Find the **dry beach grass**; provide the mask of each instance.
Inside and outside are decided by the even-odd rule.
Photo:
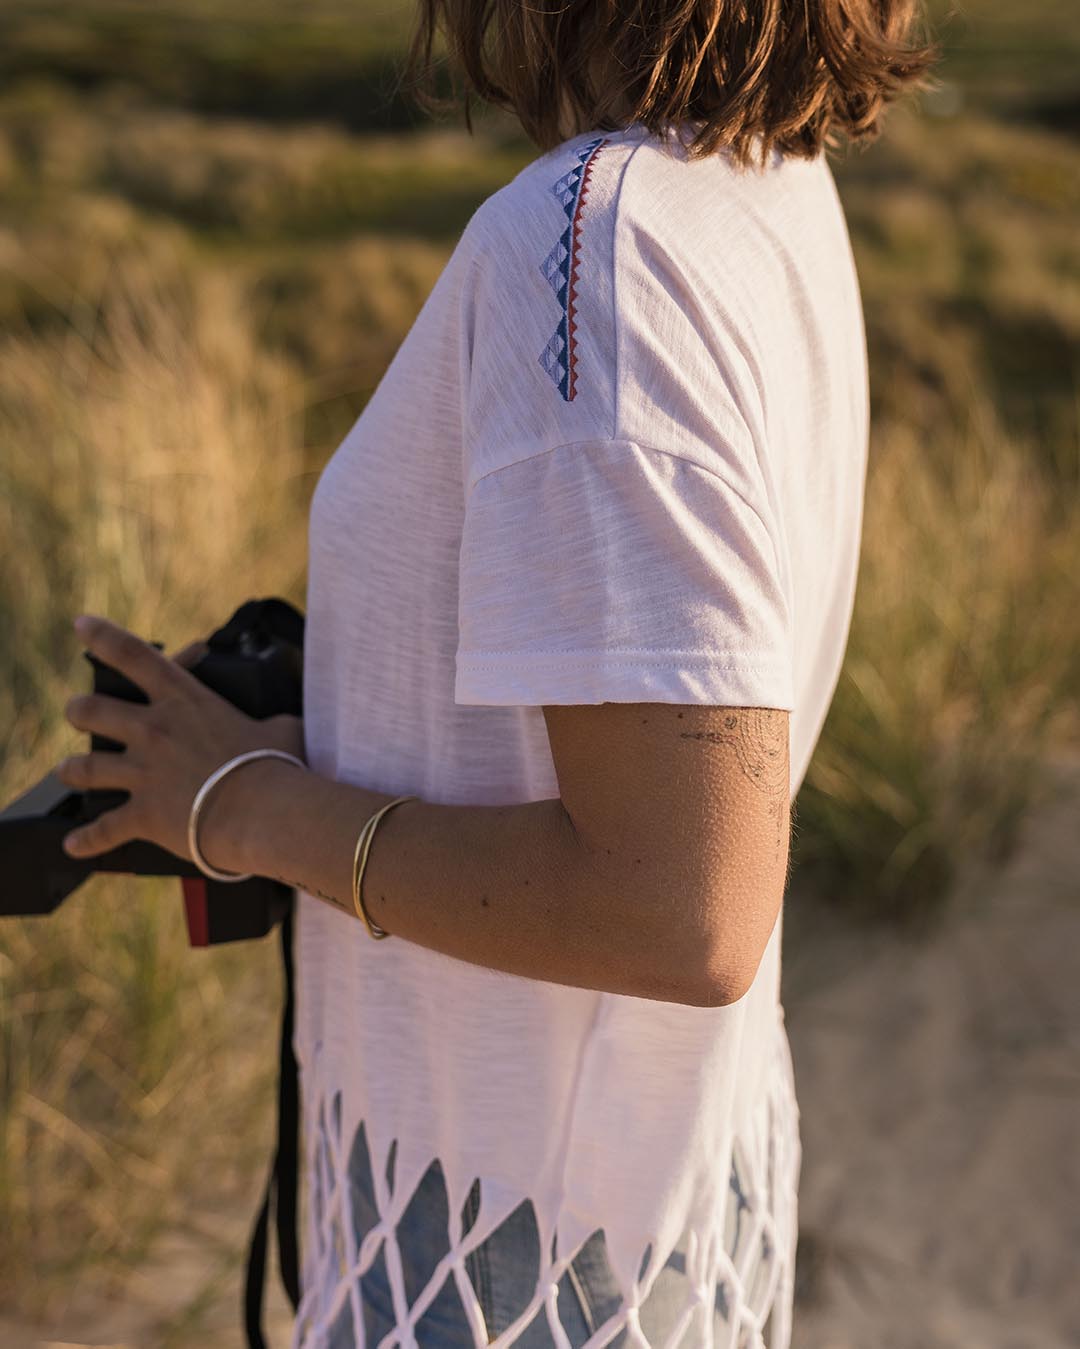
[[[1053,1300],[1029,1340],[1001,1314],[974,1315],[983,1285],[946,1258],[959,1231],[917,1207],[916,1159],[930,1136],[960,1075],[994,1120],[969,1135],[976,1154],[952,1202],[969,1230],[983,1230],[992,1267],[1010,1233],[982,1220],[976,1195],[998,1196],[986,1173],[1009,1162],[1009,1130],[1046,1122],[1031,1204],[1010,1189],[1001,1207],[1077,1248],[1070,1217],[1054,1208],[1053,1149],[1068,1145],[1035,1079],[1074,1092],[1079,1009],[1061,1004],[1057,1050],[1037,1047],[1002,1095],[985,1098],[969,1046],[953,1037],[958,1017],[985,1035],[1027,1013],[1024,988],[1008,980],[989,998],[950,976],[949,952],[981,940],[1000,962],[1040,924],[1027,958],[1054,997],[1079,912],[1060,761],[1080,749],[1080,630],[1075,622],[1080,554],[1080,244],[1076,236],[1080,150],[1071,136],[972,106],[947,116],[896,108],[881,145],[837,163],[865,299],[875,413],[862,568],[845,670],[799,805],[785,973],[806,1146],[803,1349],[847,1345],[1066,1345],[1077,1318]],[[496,118],[471,142],[456,130],[347,130],[328,121],[283,126],[173,99],[134,72],[87,88],[18,67],[8,42],[0,102],[0,624],[0,797],[7,801],[78,744],[61,707],[86,680],[69,619],[83,608],[107,614],[172,650],[222,622],[245,597],[278,593],[303,605],[307,502],[319,467],[363,404],[423,300],[471,208],[533,154]],[[270,1144],[278,972],[270,943],[198,953],[187,950],[176,882],[92,881],[51,920],[0,923],[0,1316],[5,1346],[59,1341],[171,1346],[233,1344],[238,1259]],[[874,1204],[917,1289],[942,1281],[908,1338],[888,1297],[877,1323],[835,1272],[837,1242],[871,1248],[870,1217],[845,1197],[830,1147],[879,1176],[883,1138],[908,1184],[882,1188]],[[1009,1270],[1022,1300],[1045,1288],[1064,1300],[1048,1241],[1033,1244],[1029,1272]],[[891,1072],[874,1051],[904,1018],[939,1055],[900,1045]],[[923,1113],[885,1135],[865,1123],[905,1109],[921,1091]],[[176,1284],[165,1304],[151,1274],[172,1250]],[[844,968],[832,990],[810,976]]]

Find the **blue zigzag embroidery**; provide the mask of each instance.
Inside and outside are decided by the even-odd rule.
[[[562,315],[554,334],[540,355],[540,361],[566,401],[574,399],[576,384],[575,302],[578,264],[579,223],[588,187],[588,180],[598,149],[607,142],[607,137],[599,137],[586,143],[579,151],[574,164],[550,189],[560,202],[567,216],[567,226],[540,268],[562,306]]]

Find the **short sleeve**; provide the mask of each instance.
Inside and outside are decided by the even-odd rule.
[[[778,563],[777,543],[759,514],[723,476],[680,455],[624,440],[601,438],[560,445],[492,471],[475,481],[466,498],[459,567],[459,639],[456,653],[455,702],[468,705],[526,705],[648,701],[794,708],[790,617]]]
[[[765,392],[759,384],[762,314],[742,308],[739,289],[695,219],[664,206],[689,189],[688,169],[645,144],[598,136],[574,141],[495,194],[470,224],[471,264],[463,306],[463,519],[460,551],[455,696],[457,704],[521,705],[661,701],[793,709],[793,646],[786,547],[777,506]]]

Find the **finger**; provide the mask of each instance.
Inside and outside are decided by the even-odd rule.
[[[134,703],[108,694],[78,694],[69,699],[65,707],[65,716],[76,729],[100,734],[126,745],[132,744],[144,732],[147,722],[147,705]]]
[[[68,833],[62,840],[62,846],[68,855],[83,858],[103,854],[139,837],[135,825],[135,811],[131,804],[127,803],[115,809],[107,811],[92,821]]]
[[[83,615],[75,620],[75,629],[88,651],[129,678],[153,700],[175,693],[191,684],[201,688],[200,684],[179,665],[168,658],[159,650],[122,627],[101,616]]]
[[[80,790],[118,789],[134,790],[140,779],[139,770],[126,754],[106,751],[76,756],[71,756],[61,761],[54,770],[54,775],[64,784]]]

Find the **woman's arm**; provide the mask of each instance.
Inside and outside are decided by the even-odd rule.
[[[371,919],[395,936],[490,968],[553,982],[701,1006],[724,1005],[743,996],[753,979],[781,904],[787,877],[789,824],[788,712],[779,710],[695,705],[609,703],[544,708],[561,797],[518,805],[468,806],[406,801],[387,813],[377,827],[364,876],[363,895]],[[276,760],[248,763],[222,781],[207,804],[199,835],[204,854],[215,867],[270,876],[320,897],[355,923],[350,879],[356,839],[365,820],[395,796],[341,783]]]

